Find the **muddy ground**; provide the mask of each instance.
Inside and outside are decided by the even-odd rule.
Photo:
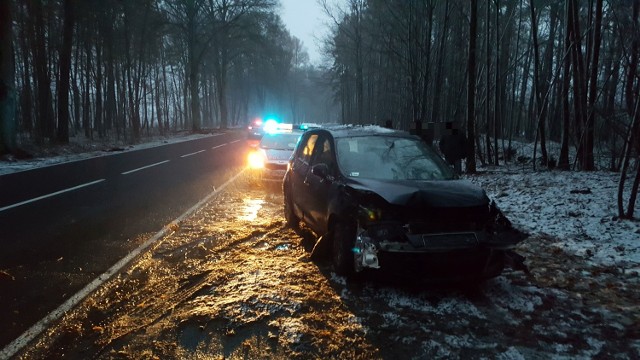
[[[526,257],[531,274],[509,271],[497,278],[476,286],[429,287],[412,279],[397,282],[379,281],[375,273],[358,282],[351,283],[331,272],[330,266],[310,260],[309,246],[315,237],[309,231],[295,232],[285,226],[282,214],[282,196],[277,186],[263,186],[246,176],[227,188],[191,217],[174,226],[174,233],[163,238],[49,329],[16,358],[25,359],[63,358],[80,359],[425,359],[452,358],[542,359],[551,357],[636,359],[640,357],[640,298],[638,273],[621,273],[618,269],[591,267],[582,259],[563,252],[558,239],[536,233],[519,247],[519,252]]]

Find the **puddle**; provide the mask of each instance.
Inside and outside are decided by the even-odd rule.
[[[259,199],[243,199],[243,207],[241,210],[242,215],[237,218],[240,220],[249,221],[251,222],[256,220],[258,212],[263,206],[265,200]]]

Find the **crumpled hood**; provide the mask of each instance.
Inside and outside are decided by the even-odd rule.
[[[356,190],[369,191],[377,194],[391,204],[405,206],[414,208],[433,207],[439,207],[443,208],[452,207],[472,207],[488,205],[489,199],[483,189],[465,180],[414,181],[391,181],[367,179],[350,179],[347,185]]]

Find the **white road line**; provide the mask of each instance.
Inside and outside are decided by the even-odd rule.
[[[193,153],[182,155],[181,158],[183,158],[198,154],[199,153],[201,153],[207,150],[201,150]]]
[[[227,145],[226,143],[224,144],[215,146],[210,149],[216,149]]]
[[[167,160],[163,161],[152,164],[135,169],[120,173],[123,175],[131,174],[132,173],[145,169],[152,167],[169,162],[171,160]]]
[[[229,143],[235,143],[241,141],[240,139],[232,141]]]
[[[56,309],[51,312],[0,351],[0,359],[7,359],[11,357],[27,345],[44,331],[53,322],[57,320],[83,300],[87,295],[91,293],[118,272],[132,260],[151,245],[166,235],[171,233],[176,224],[180,222],[200,208],[205,204],[213,197],[223,190],[231,183],[237,179],[246,169],[242,169],[239,173],[209,194],[188,210],[166,226],[152,237],[146,241],[133,251],[123,258],[101,275],[71,297]]]
[[[17,203],[0,208],[0,212],[7,210],[27,204],[55,196],[68,192],[73,191],[85,187],[89,186],[105,181],[105,179],[101,179],[95,181],[83,184],[73,187],[62,190],[56,192],[41,196],[28,200]]]

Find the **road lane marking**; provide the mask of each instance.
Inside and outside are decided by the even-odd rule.
[[[120,173],[123,175],[131,174],[132,173],[145,169],[152,167],[169,162],[171,160],[167,160],[163,161],[152,164],[135,169]]]
[[[216,149],[227,145],[226,143],[224,144],[215,146],[210,149]]]
[[[242,140],[238,139],[230,142],[232,144],[240,141]]]
[[[17,203],[0,208],[0,212],[7,210],[27,204],[55,196],[89,186],[105,181],[107,179],[102,179],[83,184],[73,187],[62,190],[52,193],[41,196],[28,200]]]
[[[48,314],[17,338],[0,351],[0,359],[7,359],[11,357],[21,350],[44,331],[48,328],[51,323],[60,319],[63,315],[76,306],[87,296],[108,280],[151,245],[165,236],[174,232],[175,226],[206,204],[212,198],[221,192],[241,175],[245,172],[246,167],[218,188],[214,190],[187,211],[168,224],[161,230],[130,253],[119,261],[105,272],[99,276],[77,293],[73,295],[57,308]]]
[[[201,150],[193,153],[182,155],[181,158],[183,158],[198,154],[199,153],[201,153],[207,150]]]

